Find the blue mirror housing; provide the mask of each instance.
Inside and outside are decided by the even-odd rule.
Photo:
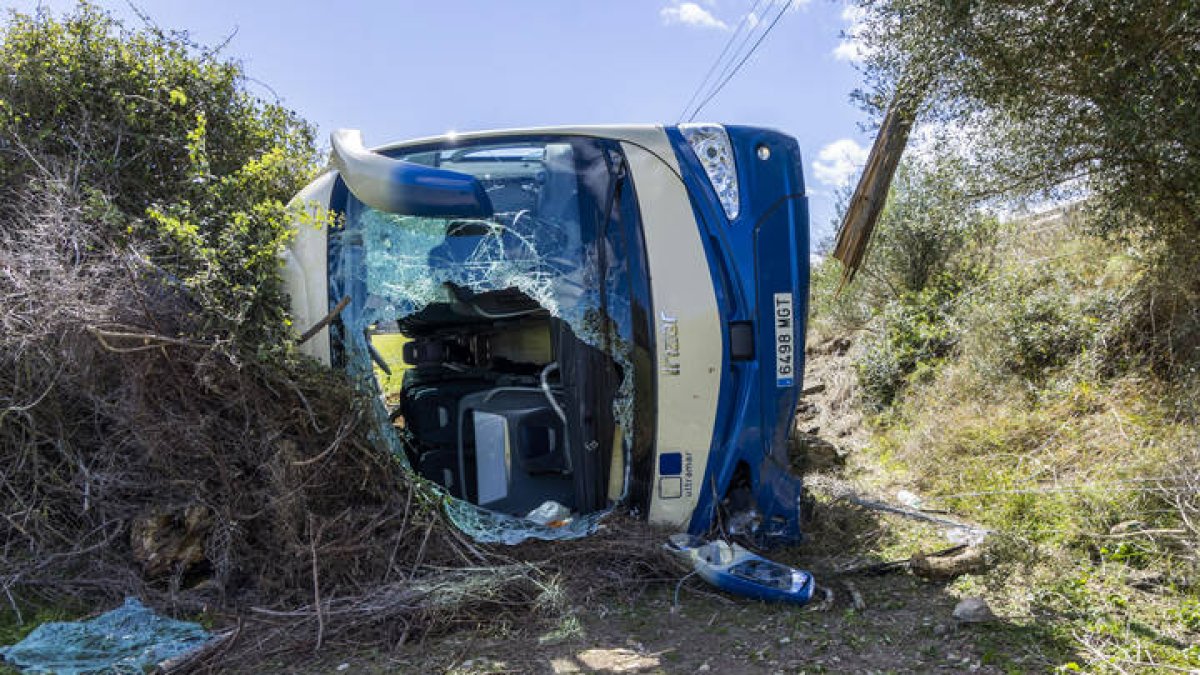
[[[384,212],[425,217],[439,217],[490,218],[493,214],[493,207],[481,183],[470,175],[391,158],[369,150],[364,145],[360,130],[340,129],[331,134],[332,162],[351,193],[366,205]]]

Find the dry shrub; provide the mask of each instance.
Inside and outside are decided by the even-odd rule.
[[[48,180],[21,194],[0,232],[0,415],[0,586],[14,612],[28,601],[56,603],[69,598],[99,607],[134,593],[181,614],[204,610],[229,618],[241,614],[239,635],[192,666],[217,668],[224,659],[288,652],[352,638],[355,643],[394,644],[426,631],[514,614],[528,621],[532,609],[561,607],[565,591],[581,602],[608,588],[635,586],[672,576],[656,535],[636,524],[616,519],[593,541],[498,550],[474,545],[444,518],[440,496],[367,439],[369,407],[342,376],[304,361],[265,362],[229,343],[192,337],[204,310],[144,257],[91,221],[92,211],[62,185]]]
[[[257,361],[229,344],[186,338],[202,310],[139,255],[102,238],[62,187],[45,183],[22,198],[21,223],[5,223],[0,253],[5,265],[0,290],[8,300],[0,317],[0,371],[3,523],[3,584],[6,591],[85,594],[108,598],[158,588],[177,593],[191,575],[214,579],[222,598],[295,602],[299,590],[315,573],[333,588],[359,577],[385,578],[388,565],[412,568],[418,551],[403,547],[396,560],[370,555],[408,530],[421,531],[440,517],[432,497],[411,488],[399,464],[367,443],[365,409],[344,379],[298,361],[284,366]],[[207,536],[201,568],[173,570],[174,579],[141,581],[130,565],[129,523],[154,514],[179,514],[198,507]],[[452,547],[437,527],[424,553],[430,561],[450,561]]]
[[[1187,544],[1186,550],[1194,563],[1200,563],[1200,506],[1200,447],[1196,447],[1194,437],[1192,446],[1182,453],[1178,462],[1172,466],[1169,477],[1159,486],[1166,499],[1175,507],[1182,527],[1181,533]]]

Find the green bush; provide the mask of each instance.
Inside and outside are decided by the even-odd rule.
[[[10,11],[0,37],[0,155],[0,212],[18,207],[16,198],[34,182],[53,182],[88,197],[88,220],[111,230],[104,235],[124,240],[134,254],[150,260],[206,309],[194,331],[251,346],[281,344],[286,317],[279,274],[279,250],[287,234],[284,203],[313,176],[317,165],[313,128],[280,105],[249,95],[241,67],[191,43],[186,36],[150,27],[131,31],[91,4],[82,4],[61,20],[41,11],[33,16]]]
[[[997,276],[976,298],[974,308],[977,351],[986,352],[986,358],[995,366],[1028,382],[1040,383],[1049,371],[1066,366],[1078,357],[1098,323],[1097,318],[1089,313],[1072,286],[1064,284],[1053,276],[1036,272]]]
[[[892,405],[906,384],[926,379],[959,341],[959,330],[953,319],[958,298],[959,286],[947,277],[936,284],[918,292],[906,294],[885,306],[878,317],[879,330],[867,339],[865,350],[855,364],[865,400],[877,413]]]

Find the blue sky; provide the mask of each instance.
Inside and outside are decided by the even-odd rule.
[[[323,136],[338,127],[361,128],[368,145],[446,132],[518,126],[634,122],[673,123],[740,24],[765,26],[786,0],[608,0],[604,2],[561,0],[339,2],[299,0],[137,0],[136,4],[161,27],[186,30],[201,43],[215,44],[232,35],[223,54],[242,61],[259,94],[282,102],[319,126]],[[853,45],[840,37],[853,23],[853,13],[841,0],[796,0],[763,43],[730,82],[703,110],[696,120],[771,126],[795,135],[803,149],[812,204],[813,242],[830,235],[835,188],[854,180],[871,138],[859,129],[865,118],[848,99],[860,82]],[[63,0],[8,0],[16,9],[29,12],[41,4],[58,13],[74,4]],[[126,1],[100,0],[114,15],[136,22]]]

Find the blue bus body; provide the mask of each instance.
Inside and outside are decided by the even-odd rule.
[[[362,374],[374,360],[381,402],[410,464],[457,500],[520,519],[544,502],[579,522],[620,505],[657,523],[700,535],[732,528],[764,545],[800,540],[801,483],[789,470],[789,439],[802,382],[808,287],[808,215],[799,145],[785,134],[755,126],[686,125],[553,128],[470,133],[395,144],[366,151],[355,136],[334,135],[334,167],[298,195],[296,203],[327,214],[313,228],[299,223],[286,259],[296,325],[307,329],[339,304],[347,309],[303,349],[320,360]]]

